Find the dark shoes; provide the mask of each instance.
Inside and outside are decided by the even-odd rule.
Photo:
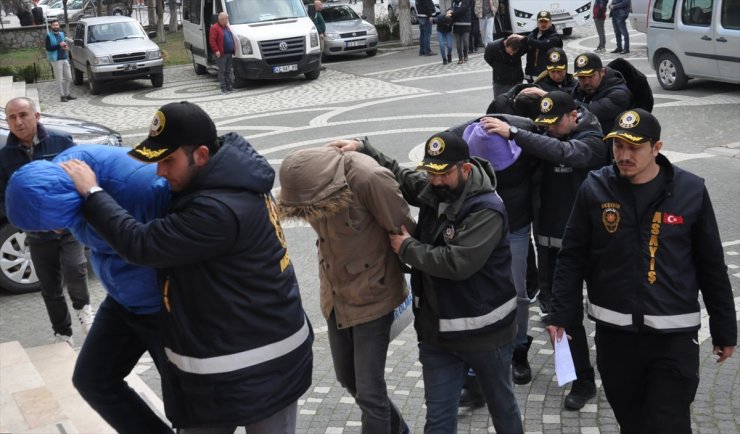
[[[565,397],[564,404],[565,408],[571,410],[579,410],[585,406],[586,402],[596,396],[596,387],[594,379],[576,379],[573,383],[570,393]]]
[[[466,375],[464,387],[460,396],[459,407],[462,407],[474,409],[483,407],[487,403],[481,387],[475,376]]]
[[[526,385],[531,381],[532,377],[531,368],[528,362],[527,357],[529,349],[534,337],[527,335],[527,344],[524,346],[516,348],[514,350],[512,362],[512,377],[514,384],[521,385]]]
[[[69,101],[74,100],[78,99],[77,98],[71,95],[67,95],[66,98]]]
[[[447,57],[447,63],[452,63],[452,59],[451,54],[448,54]]]
[[[631,52],[627,49],[626,49],[622,51],[621,54],[628,54]]]
[[[621,48],[617,48],[614,50],[610,52],[614,54],[618,54],[622,53],[622,49]]]
[[[62,101],[60,102],[68,102],[68,98],[65,96],[61,96],[60,100]]]

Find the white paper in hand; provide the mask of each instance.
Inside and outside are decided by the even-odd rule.
[[[554,344],[556,377],[558,381],[558,385],[562,386],[576,379],[577,378],[568,342],[567,336],[564,334],[560,342],[556,339]]]

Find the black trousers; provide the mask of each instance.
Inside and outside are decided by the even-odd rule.
[[[622,434],[691,434],[690,406],[695,397],[699,382],[699,346],[696,332],[676,333],[632,333],[597,325],[595,338],[597,350],[597,363],[606,396],[614,412]]]

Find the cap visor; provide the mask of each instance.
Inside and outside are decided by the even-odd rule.
[[[610,132],[607,136],[605,136],[603,140],[606,140],[615,138],[619,138],[624,140],[632,144],[639,145],[644,143],[650,140],[650,139],[646,137],[633,134],[627,131],[620,130]]]
[[[566,65],[549,65],[546,67],[548,71],[555,70],[564,70],[566,69]]]
[[[423,161],[418,165],[416,170],[421,171],[425,171],[430,172],[434,174],[443,174],[449,169],[450,163],[440,163],[432,161]]]
[[[550,126],[558,122],[558,121],[562,116],[563,115],[559,115],[555,116],[540,116],[535,120],[535,124],[542,126]]]
[[[588,76],[593,74],[595,70],[596,69],[585,69],[583,70],[577,71],[572,74],[576,77],[581,76]]]
[[[167,148],[150,141],[147,139],[137,145],[128,152],[128,155],[140,161],[147,163],[151,163],[158,162],[166,158],[175,151],[176,151],[178,147]]]

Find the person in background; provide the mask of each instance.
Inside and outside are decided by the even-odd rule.
[[[618,54],[627,54],[630,52],[629,45],[629,33],[627,29],[627,19],[631,10],[631,0],[613,0],[609,6],[610,16],[612,20],[617,46],[612,52]]]
[[[525,69],[525,79],[529,82],[533,82],[536,77],[545,70],[547,62],[547,51],[554,47],[562,47],[563,43],[561,38],[551,21],[551,14],[547,11],[540,11],[537,15],[537,27],[529,35],[525,36],[517,34],[513,34],[508,38],[518,38],[525,41],[525,48],[527,52],[527,57]]]
[[[229,15],[225,12],[218,13],[218,21],[211,26],[209,33],[209,43],[212,51],[217,58],[218,68],[218,77],[221,93],[226,94],[234,91],[232,74],[233,66],[233,56],[235,53],[235,39],[231,30],[229,22]]]
[[[323,3],[319,0],[314,0],[314,5],[315,13],[312,19],[319,35],[320,49],[323,57],[325,39],[326,24],[322,13],[321,12],[323,8]],[[319,69],[322,71],[326,70],[326,67],[322,64]]]
[[[60,21],[54,18],[50,23],[50,27],[51,31],[46,34],[45,39],[45,45],[48,61],[51,63],[60,93],[60,98],[61,102],[65,102],[78,99],[70,94],[70,84],[72,79],[68,53],[69,49],[65,37],[64,32],[60,31]]]
[[[469,43],[469,35],[471,27],[471,19],[472,15],[471,0],[454,0],[452,4],[452,9],[447,11],[447,15],[453,19],[453,33],[455,38],[458,57],[458,64],[462,64],[468,61]]]
[[[535,83],[543,89],[543,93],[555,90],[559,90],[571,94],[577,83],[573,76],[567,72],[568,61],[565,51],[559,47],[555,47],[550,49],[547,53],[546,70],[535,79]]]
[[[472,0],[471,5],[472,8],[471,13],[471,29],[469,37],[469,46],[471,52],[477,52],[479,48],[485,48],[482,42],[479,23],[483,15],[482,12],[482,4],[483,0]]]
[[[480,18],[479,26],[484,47],[493,42],[494,38],[494,18],[498,10],[499,4],[499,0],[482,0],[482,15]]]
[[[33,24],[36,25],[42,25],[45,23],[43,10],[39,5],[39,0],[34,0],[34,6],[31,10],[31,11],[33,18]]]
[[[420,33],[419,42],[420,45],[419,50],[419,56],[432,56],[437,55],[431,49],[431,34],[432,26],[436,10],[432,0],[418,0],[416,3]]]
[[[703,179],[674,165],[662,154],[661,125],[652,114],[642,109],[633,109],[620,114],[606,140],[612,140],[614,164],[590,173],[580,188],[567,224],[554,278],[552,311],[546,320],[548,332],[553,343],[564,338],[564,326],[582,322],[584,281],[587,294],[587,314],[596,323],[595,336],[597,363],[605,393],[622,433],[688,434],[692,432],[691,408],[700,380],[700,340],[698,332],[707,315],[712,352],[720,364],[732,356],[737,342],[737,315],[720,235],[711,200]],[[699,302],[700,294],[707,309],[704,313]],[[734,367],[731,378],[738,373]]]
[[[94,314],[90,305],[90,298],[87,279],[87,262],[83,246],[66,230],[44,232],[28,232],[26,236],[35,269],[41,288],[41,292],[53,330],[55,342],[65,342],[73,346],[71,317],[64,294],[65,283],[77,318],[80,322],[84,334],[88,333],[94,321]],[[33,100],[25,97],[17,97],[9,100],[5,107],[5,114],[10,132],[8,136],[6,146],[0,150],[0,217],[6,216],[5,191],[10,177],[20,168],[33,160],[49,160],[64,150],[74,146],[71,136],[48,131],[40,121],[41,117]]]
[[[452,62],[452,20],[450,16],[444,13],[436,17],[438,42],[443,65],[446,65]]]
[[[18,17],[20,26],[24,27],[28,26],[32,26],[34,24],[33,13],[29,10],[27,5],[22,4],[17,7],[16,16]]]
[[[594,4],[592,14],[595,27],[599,38],[599,42],[594,52],[601,53],[606,51],[606,41],[604,24],[605,24],[607,9],[607,4],[609,0],[594,0]]]
[[[493,82],[493,92],[494,98],[507,92],[516,85],[522,83],[524,77],[521,60],[525,53],[522,47],[522,40],[514,38],[501,38],[487,45],[484,55],[485,62],[492,68]]]

